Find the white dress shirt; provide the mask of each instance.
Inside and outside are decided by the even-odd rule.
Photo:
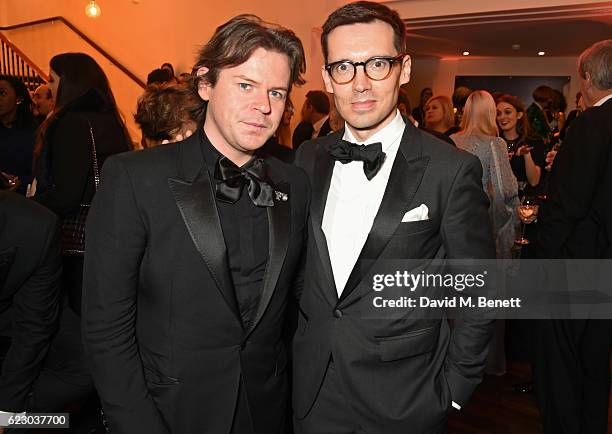
[[[321,227],[326,237],[338,297],[340,297],[368,236],[381,203],[405,127],[404,121],[398,110],[394,119],[386,126],[364,142],[358,142],[345,124],[344,140],[362,145],[381,142],[386,158],[380,170],[372,180],[368,181],[363,170],[363,162],[355,161],[344,164],[336,161],[334,166]]]
[[[604,97],[595,103],[593,106],[600,106],[602,105],[610,99],[612,98],[612,93]]]

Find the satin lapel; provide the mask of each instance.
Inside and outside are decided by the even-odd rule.
[[[340,298],[341,301],[345,300],[353,291],[369,271],[375,261],[379,257],[400,224],[405,212],[410,209],[410,205],[419,186],[430,158],[421,155],[422,144],[419,136],[412,124],[408,123],[392,168],[386,189],[380,206],[367,239],[363,247]]]
[[[335,162],[331,157],[329,150],[332,142],[335,140],[340,140],[343,136],[343,132],[324,137],[325,142],[318,147],[315,157],[314,167],[311,179],[312,185],[311,215],[310,222],[313,236],[315,240],[321,263],[323,268],[323,272],[328,281],[328,287],[331,289],[325,293],[332,307],[337,304],[337,292],[327,243],[325,235],[322,229],[322,222],[334,167]]]
[[[194,140],[187,140],[181,143],[179,159],[179,176],[175,178],[169,178],[168,183],[187,229],[196,248],[209,270],[221,294],[239,322],[242,323],[227,260],[227,251],[219,218],[213,191],[199,143],[193,134]]]
[[[255,328],[263,316],[268,305],[275,291],[280,274],[285,260],[291,234],[291,209],[292,203],[290,187],[288,183],[283,182],[281,183],[274,183],[274,189],[287,194],[289,198],[287,201],[275,200],[273,206],[267,209],[269,231],[269,258],[264,277],[263,287],[260,300],[255,318],[249,331],[250,333]]]

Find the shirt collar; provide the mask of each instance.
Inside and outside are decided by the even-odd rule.
[[[347,141],[359,144],[369,144],[378,142],[382,143],[383,152],[387,152],[392,145],[402,136],[405,128],[405,123],[399,111],[396,109],[396,114],[394,119],[389,124],[366,140],[365,142],[361,142],[355,138],[345,122],[345,130],[343,139]]]
[[[612,93],[609,94],[598,101],[592,106],[600,106],[604,104],[607,101],[611,99],[612,99]]]

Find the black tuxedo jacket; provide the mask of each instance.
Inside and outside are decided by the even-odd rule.
[[[368,433],[425,433],[444,423],[452,400],[463,405],[481,380],[492,325],[491,321],[475,318],[457,320],[452,334],[445,319],[418,320],[408,308],[401,317],[385,319],[372,305],[372,277],[380,269],[381,261],[396,259],[495,258],[488,213],[488,200],[482,188],[482,168],[478,159],[443,142],[407,123],[383,199],[367,239],[339,300],[337,295],[325,236],[321,226],[334,163],[329,154],[330,145],[343,137],[343,131],[318,139],[300,148],[296,161],[311,178],[312,196],[304,286],[299,305],[299,318],[294,343],[294,410],[297,418],[304,418],[314,404],[331,356],[343,385],[347,403],[360,418],[359,423]],[[429,209],[429,221],[401,222],[405,212],[425,203]]]
[[[0,191],[0,335],[11,337],[12,343],[2,366],[0,380],[0,411],[25,411],[26,400],[33,384],[39,374],[52,337],[57,327],[62,260],[58,236],[58,217],[45,207],[14,193]]]
[[[565,139],[555,159],[549,183],[549,198],[542,208],[538,221],[538,239],[535,247],[538,256],[546,258],[566,258],[581,259],[612,258],[612,201],[609,196],[612,189],[612,99],[600,106],[590,108],[574,121],[567,131]]]
[[[214,195],[197,134],[182,142],[110,157],[104,167],[101,188],[95,196],[88,223],[83,302],[83,335],[92,373],[113,433],[229,433],[242,378],[256,434],[277,433],[288,402],[287,355],[281,336],[285,318],[285,308],[303,247],[309,196],[307,179],[301,170],[267,156],[268,175],[276,190],[288,194],[288,201],[277,201],[267,210],[270,230],[269,257],[259,306],[251,329],[243,329],[228,265],[225,244]]]

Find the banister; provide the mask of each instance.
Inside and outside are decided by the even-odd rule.
[[[30,68],[34,69],[39,76],[48,82],[50,77],[33,62],[17,47],[0,32],[0,40],[4,41],[8,46],[12,50],[28,64]]]
[[[14,30],[38,25],[56,21],[59,21],[63,23],[86,42],[106,58],[114,65],[142,88],[144,89],[146,85],[143,81],[102,48],[92,40],[68,20],[61,16],[54,16],[56,17],[47,18],[18,24],[9,26],[0,26],[0,31],[4,30],[5,31]],[[45,78],[47,74],[40,74]],[[15,49],[14,45],[11,46]]]

